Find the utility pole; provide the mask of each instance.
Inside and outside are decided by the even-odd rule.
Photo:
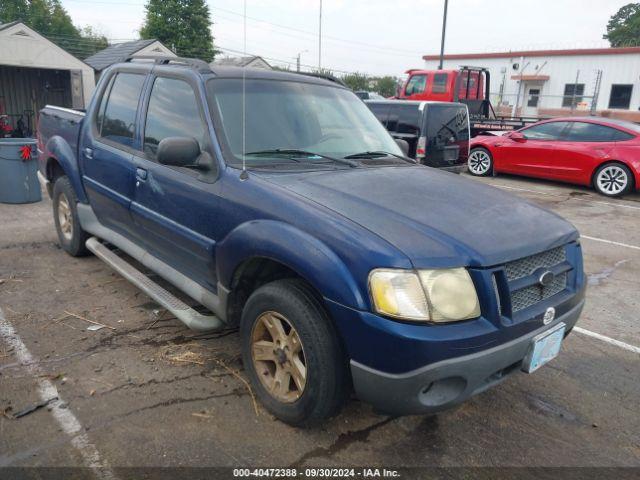
[[[319,35],[318,56],[318,70],[322,69],[321,68],[321,62],[322,40],[322,0],[320,0],[319,3]]]
[[[444,55],[445,43],[446,30],[447,18],[448,4],[448,0],[444,0],[444,12],[443,17],[442,34],[441,43],[440,58],[438,70],[442,70],[443,68]]]
[[[296,57],[296,71],[299,72],[301,71],[301,54],[304,53],[308,52],[308,50],[299,51]]]

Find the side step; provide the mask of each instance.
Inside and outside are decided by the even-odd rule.
[[[132,283],[159,304],[170,312],[192,330],[199,331],[205,331],[218,330],[224,327],[224,323],[216,316],[209,316],[201,314],[170,293],[102,244],[96,237],[91,237],[86,242],[87,248],[126,279]]]

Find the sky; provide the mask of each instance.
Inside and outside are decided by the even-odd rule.
[[[295,63],[296,56],[301,52],[301,63],[310,67],[322,66],[336,72],[359,72],[371,75],[401,75],[405,70],[423,66],[422,55],[439,53],[444,0],[322,0],[322,49],[320,59],[318,36],[320,0],[246,0],[246,53],[262,56],[272,64]],[[602,39],[609,17],[631,0],[450,0],[445,51],[449,53],[466,53],[517,50],[606,47],[608,43]],[[61,0],[77,26],[91,25],[114,41],[137,38],[144,16],[144,0]],[[244,51],[243,18],[244,0],[208,0],[211,12],[214,43],[228,55],[234,56]]]

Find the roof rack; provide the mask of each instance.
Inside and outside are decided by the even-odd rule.
[[[185,65],[190,67],[201,73],[212,73],[211,69],[208,63],[199,59],[182,57],[164,56],[128,56],[121,59],[120,62],[126,63],[130,63],[141,60],[142,61],[152,62],[156,65],[167,65],[172,64],[181,65]]]
[[[342,86],[347,87],[347,86],[343,81],[336,77],[332,75],[323,73],[311,72],[294,72],[301,75],[302,75],[314,77],[324,79],[338,84]]]

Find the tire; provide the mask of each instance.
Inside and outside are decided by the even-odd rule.
[[[334,327],[323,308],[305,283],[299,280],[278,280],[258,288],[249,298],[243,310],[240,325],[243,363],[257,396],[268,411],[282,421],[295,426],[314,426],[338,412],[345,401],[350,390],[347,361]],[[287,337],[275,335],[271,331],[280,331],[277,321],[284,331]],[[305,371],[304,380],[300,374],[302,365]],[[285,342],[277,343],[277,338],[287,338]]]
[[[52,202],[53,204],[53,213],[55,226],[61,248],[74,257],[89,255],[89,252],[85,245],[86,241],[90,236],[81,228],[77,212],[77,198],[74,190],[67,176],[61,176],[56,179],[53,188]]]
[[[593,185],[597,192],[608,197],[619,197],[628,193],[633,189],[634,183],[634,178],[629,168],[624,164],[615,162],[605,164],[599,167],[594,176]]]
[[[491,154],[487,149],[480,147],[476,147],[471,150],[468,161],[468,172],[475,176],[488,176],[493,174],[493,159]]]

